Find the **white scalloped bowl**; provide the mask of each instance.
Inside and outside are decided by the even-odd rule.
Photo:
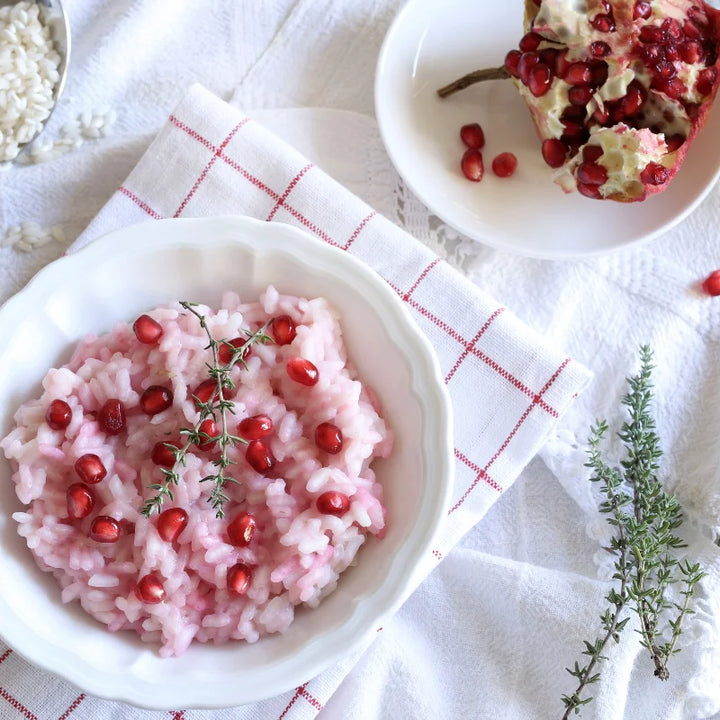
[[[325,297],[339,309],[348,350],[362,377],[377,393],[397,440],[392,457],[375,465],[386,492],[388,531],[384,540],[371,539],[360,551],[356,565],[342,575],[336,591],[315,610],[302,608],[285,634],[267,637],[252,645],[239,642],[218,646],[196,643],[180,658],[161,659],[155,647],[145,645],[131,631],[112,634],[82,611],[77,603],[63,606],[55,579],[38,569],[10,514],[22,508],[15,495],[8,462],[0,461],[0,634],[11,647],[35,664],[63,676],[90,694],[156,709],[187,707],[220,708],[252,702],[295,688],[363,644],[399,606],[413,588],[412,576],[429,552],[448,505],[453,469],[450,402],[434,352],[398,297],[374,272],[345,252],[332,248],[293,227],[239,217],[154,221],[113,232],[75,254],[52,263],[0,309],[0,433],[8,432],[16,406],[39,393],[39,382],[49,368],[67,362],[73,344],[87,333],[104,331],[160,303],[182,298],[217,305],[224,291],[232,289],[251,299],[270,283],[287,293]]]

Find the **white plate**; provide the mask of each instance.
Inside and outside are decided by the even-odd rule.
[[[450,225],[470,237],[497,248],[530,256],[560,258],[607,252],[661,234],[685,218],[708,193],[720,173],[720,111],[715,110],[689,152],[685,162],[668,190],[641,203],[626,204],[594,201],[575,193],[567,196],[551,179],[552,171],[541,158],[540,145],[527,107],[509,80],[480,83],[442,100],[436,94],[436,89],[473,70],[501,65],[508,50],[515,48],[522,34],[523,1],[496,2],[471,0],[410,0],[395,20],[386,37],[378,62],[375,90],[376,113],[384,143],[394,165],[409,186],[431,210]],[[469,182],[460,173],[460,160],[465,149],[458,136],[461,125],[479,121],[485,132],[485,177],[480,183]],[[515,175],[509,179],[495,178],[490,167],[493,157],[504,151],[514,152],[520,161]]]
[[[454,466],[449,398],[432,348],[394,292],[374,272],[348,254],[330,247],[294,227],[242,218],[153,221],[118,231],[47,267],[0,309],[0,432],[4,435],[12,425],[12,415],[20,403],[39,394],[39,381],[51,367],[67,361],[72,345],[85,334],[104,332],[158,304],[181,298],[217,305],[223,292],[231,288],[252,299],[270,283],[287,293],[325,297],[338,308],[348,349],[363,379],[376,391],[397,441],[391,458],[374,466],[387,494],[388,532],[383,541],[371,540],[359,551],[358,564],[342,575],[336,591],[315,610],[301,610],[285,635],[268,637],[253,645],[237,642],[219,646],[195,644],[180,658],[164,659],[130,632],[112,634],[73,604],[61,605],[59,586],[36,566],[10,515],[22,507],[16,498],[8,464],[0,461],[0,636],[30,661],[67,678],[88,693],[152,708],[224,707],[257,701],[294,688],[360,646],[410,593],[412,572],[430,552],[436,531],[446,514]]]

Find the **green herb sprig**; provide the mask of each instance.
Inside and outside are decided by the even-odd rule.
[[[609,428],[604,419],[591,427],[587,466],[593,470],[591,481],[599,483],[604,499],[599,508],[615,531],[607,550],[616,556],[613,578],[615,585],[606,596],[608,607],[600,618],[602,631],[593,642],[585,641],[584,655],[590,659],[583,665],[576,661],[573,668],[565,668],[578,682],[571,695],[561,695],[565,710],[562,720],[567,720],[571,712],[580,713],[582,707],[593,700],[591,696],[583,697],[586,688],[600,679],[597,665],[608,658],[603,653],[610,639],[619,644],[621,632],[631,619],[626,610],[632,610],[638,617],[641,644],[648,650],[655,668],[654,675],[663,681],[669,678],[668,660],[681,649],[677,646],[684,620],[694,612],[690,605],[696,586],[705,575],[699,564],[678,560],[677,551],[686,546],[675,532],[682,522],[682,510],[676,498],[666,493],[658,477],[662,452],[650,406],[653,400],[652,371],[652,351],[645,345],[640,350],[640,373],[628,379],[629,391],[622,400],[629,414],[618,435],[627,453],[616,469],[602,459],[599,447]],[[682,583],[682,604],[670,600],[670,588]]]
[[[199,411],[198,420],[192,428],[181,428],[179,432],[186,440],[180,448],[168,443],[164,445],[174,453],[174,463],[172,468],[161,468],[164,478],[164,482],[149,484],[149,489],[156,490],[155,494],[144,503],[141,512],[147,518],[155,511],[160,512],[165,499],[174,500],[173,487],[178,486],[180,479],[180,468],[186,466],[186,459],[191,447],[211,440],[216,441],[220,450],[220,456],[212,461],[217,471],[202,478],[200,482],[211,482],[213,487],[208,499],[218,518],[224,517],[223,507],[228,498],[223,489],[228,482],[238,482],[225,471],[235,462],[228,457],[228,448],[238,444],[248,444],[244,439],[228,431],[228,413],[234,414],[234,403],[225,397],[225,392],[236,387],[228,374],[239,363],[248,369],[244,357],[254,344],[274,341],[266,332],[271,320],[255,332],[244,330],[247,339],[241,347],[236,348],[227,340],[215,340],[210,333],[205,316],[196,310],[197,303],[182,301],[180,305],[198,318],[200,325],[207,335],[209,344],[204,348],[212,352],[212,363],[206,363],[209,375],[216,383],[216,390],[206,403],[195,396],[193,398]],[[200,430],[203,420],[210,418],[216,421],[220,420],[220,434],[215,438]],[[224,365],[219,362],[219,348],[225,344],[232,352],[230,360]]]

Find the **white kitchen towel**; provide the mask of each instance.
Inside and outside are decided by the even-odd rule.
[[[436,349],[454,405],[456,478],[451,507],[440,541],[428,557],[424,571],[429,572],[512,483],[589,380],[589,373],[540,337],[415,240],[381,216],[267,130],[199,86],[192,87],[137,166],[71,250],[75,250],[110,230],[140,221],[168,217],[244,214],[265,220],[285,222],[304,228],[324,241],[347,250],[373,267],[401,296]],[[0,694],[26,717],[111,718],[114,704],[100,703],[77,693],[70,685],[29,667],[9,650],[0,656]],[[217,717],[307,718],[316,715],[357,659],[352,657],[290,693],[250,707],[217,713]],[[178,709],[173,716],[187,720],[201,717],[203,712]],[[142,711],[127,709],[132,717],[145,717]]]

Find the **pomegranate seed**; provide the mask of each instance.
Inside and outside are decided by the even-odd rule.
[[[153,463],[161,467],[170,468],[174,466],[176,460],[175,453],[180,447],[179,444],[162,441],[156,443],[153,448],[151,458]]]
[[[181,508],[174,507],[163,511],[158,517],[156,526],[158,533],[163,540],[171,543],[175,541],[185,528],[188,522],[188,515],[186,511]]]
[[[557,74],[558,50],[553,48],[545,48],[539,52],[540,62],[548,66],[553,74]]]
[[[696,40],[689,40],[679,45],[678,50],[681,58],[685,63],[692,64],[698,63],[702,61],[704,55],[701,44]]]
[[[142,602],[148,604],[157,604],[163,601],[165,597],[165,591],[161,581],[155,574],[149,574],[142,577],[136,585],[134,591],[137,598]]]
[[[611,48],[606,42],[602,41],[594,41],[589,45],[590,54],[596,57],[601,58],[606,56],[611,53]]]
[[[514,77],[519,78],[518,65],[521,55],[520,51],[516,50],[512,50],[507,53],[505,59],[504,64],[509,73]]]
[[[636,115],[640,110],[646,99],[647,95],[644,87],[637,81],[633,80],[628,86],[625,96],[620,101],[620,105],[621,111],[625,117],[630,117]]]
[[[571,86],[568,91],[568,98],[571,103],[576,106],[586,106],[589,101],[592,97],[595,91],[594,87],[588,86]]]
[[[652,10],[650,3],[644,0],[639,0],[635,4],[633,12],[633,20],[643,19],[647,19],[650,17]]]
[[[579,167],[577,173],[578,182],[588,185],[602,185],[607,181],[608,177],[607,169],[604,166],[593,163],[584,162]]]
[[[242,347],[246,344],[247,338],[239,337],[223,342],[218,349],[218,361],[224,365],[227,365],[231,360],[234,354],[234,351]],[[241,359],[246,360],[252,352],[252,347],[241,354]]]
[[[532,94],[536,97],[540,97],[546,94],[549,90],[552,84],[553,79],[550,69],[545,65],[540,63],[531,69],[528,80],[527,85]]]
[[[72,417],[72,411],[69,405],[64,401],[55,399],[51,402],[46,412],[45,419],[50,428],[54,430],[64,430],[70,424]]]
[[[678,20],[674,18],[667,18],[662,22],[661,28],[666,34],[668,40],[676,42],[683,39],[684,34],[681,26]]]
[[[140,405],[143,412],[149,415],[155,415],[167,409],[172,405],[173,397],[172,391],[162,386],[154,385],[147,388],[143,393],[140,399]]]
[[[696,25],[701,28],[705,28],[708,24],[708,19],[704,12],[698,6],[694,5],[688,10],[688,18]]]
[[[685,86],[678,77],[674,77],[668,79],[656,76],[651,83],[651,87],[656,90],[665,94],[669,97],[676,100],[680,98],[687,90]]]
[[[608,122],[609,118],[609,113],[606,106],[605,108],[596,108],[592,116],[596,123],[603,125]]]
[[[473,123],[462,126],[460,133],[461,140],[467,147],[479,150],[484,146],[485,142],[484,133],[481,127],[478,123]]]
[[[300,357],[291,357],[288,361],[286,367],[287,373],[291,380],[307,386],[312,386],[317,383],[319,376],[318,369],[309,361]],[[469,149],[467,152],[478,152]]]
[[[543,141],[542,146],[542,154],[545,161],[551,168],[558,168],[564,164],[567,154],[567,150],[564,144],[558,139],[551,138]]]
[[[644,43],[664,44],[667,40],[666,32],[661,27],[650,25],[646,25],[641,28],[639,35],[639,40]]]
[[[528,52],[536,50],[543,39],[539,34],[533,32],[529,32],[520,39],[519,46],[521,52]]]
[[[613,18],[609,15],[602,14],[595,16],[591,22],[592,27],[599,32],[610,32],[614,31],[616,27]]]
[[[697,92],[702,95],[710,95],[717,78],[717,70],[713,67],[708,67],[699,72],[696,88]]]
[[[683,31],[687,39],[701,40],[704,39],[702,31],[698,27],[697,25],[688,20],[686,20],[683,25]]]
[[[529,78],[530,70],[540,62],[539,54],[532,52],[526,52],[521,55],[518,64],[518,69],[519,77],[524,84],[527,85]]]
[[[74,468],[80,479],[89,484],[95,484],[100,482],[106,475],[106,469],[101,460],[96,454],[87,453],[81,456],[75,463]]]
[[[513,175],[517,167],[518,162],[516,157],[513,153],[505,152],[498,155],[492,162],[492,169],[496,176],[505,178]]]
[[[120,534],[120,526],[117,520],[109,516],[99,515],[92,522],[90,529],[89,537],[96,542],[105,543],[114,543],[118,541]]]
[[[609,71],[607,62],[603,60],[592,60],[590,63],[592,74],[592,83],[599,87],[605,83],[608,77]]]
[[[668,179],[669,175],[669,171],[666,167],[654,162],[649,162],[639,176],[641,180],[645,185],[654,185],[656,186],[664,184]]]
[[[665,59],[671,62],[675,62],[681,60],[679,49],[674,45],[667,45],[664,50]]]
[[[561,115],[560,119],[563,123],[568,122],[583,124],[587,112],[584,107],[574,106],[567,106]]]
[[[668,152],[674,152],[678,149],[683,145],[685,141],[685,137],[680,134],[676,134],[666,139],[667,149],[668,147]]]
[[[479,150],[473,149],[468,149],[464,154],[461,161],[461,169],[466,178],[474,182],[480,182],[484,174],[484,166],[482,156]]]
[[[582,154],[583,160],[588,163],[594,163],[605,153],[602,147],[598,145],[586,145],[583,149]]]
[[[273,423],[270,417],[264,414],[259,414],[254,416],[243,419],[238,425],[238,434],[244,439],[249,441],[253,440],[257,440],[272,433],[274,428]]]
[[[232,545],[240,547],[249,545],[254,535],[257,526],[257,522],[254,516],[246,512],[240,512],[228,525],[227,531],[228,537]]]
[[[84,484],[80,483],[76,483],[69,486],[66,491],[67,509],[68,516],[74,520],[82,519],[88,516],[93,510],[95,503],[95,495],[91,488]]]
[[[584,62],[576,62],[569,65],[563,79],[570,85],[588,85],[592,80],[592,70],[589,64]]]
[[[257,473],[262,474],[266,473],[274,467],[276,461],[270,449],[260,440],[251,440],[247,447],[245,457],[248,463]]]
[[[163,330],[161,325],[147,314],[143,314],[137,318],[133,325],[133,330],[139,342],[146,344],[155,344],[163,334]]]
[[[703,281],[702,286],[703,290],[709,295],[714,296],[720,295],[720,270],[715,270]]]
[[[341,517],[349,510],[350,501],[347,495],[334,491],[329,491],[321,494],[317,499],[316,504],[319,513]]]
[[[592,199],[602,199],[603,197],[599,189],[600,185],[587,185],[582,183],[578,183],[577,188],[579,192],[583,195]]]
[[[195,405],[197,409],[200,409],[201,404],[205,404],[217,400],[218,396],[217,389],[217,380],[210,378],[200,383],[195,389],[192,394],[195,399]]]
[[[296,337],[296,327],[295,323],[289,315],[282,315],[275,317],[272,321],[272,333],[277,345],[286,345],[291,343]]]
[[[656,75],[663,78],[670,78],[676,75],[676,70],[673,64],[667,60],[663,60],[656,64],[653,69]]]
[[[665,51],[662,46],[655,44],[651,44],[647,45],[644,45],[641,50],[641,55],[648,66],[650,66],[665,59]]]
[[[211,418],[207,418],[201,422],[198,428],[198,431],[201,435],[201,440],[197,445],[198,449],[205,451],[210,450],[214,445],[216,443],[220,433],[219,432],[215,420]],[[207,438],[202,437],[202,435],[206,435]]]
[[[555,72],[557,76],[563,78],[569,67],[570,63],[567,59],[568,49],[563,49],[565,50],[558,51],[555,66]]]
[[[564,139],[581,138],[586,132],[584,125],[571,121],[564,121],[563,124],[565,128],[565,131],[562,136]]]
[[[336,454],[340,452],[343,446],[343,435],[341,430],[334,424],[325,422],[318,425],[315,432],[315,442],[318,448],[330,454]]]
[[[238,596],[244,596],[250,585],[252,575],[249,567],[243,563],[238,563],[229,569],[227,575],[227,587],[230,594]]]
[[[97,420],[101,428],[107,433],[111,435],[118,435],[125,427],[126,422],[124,404],[118,399],[108,399],[98,412]]]

